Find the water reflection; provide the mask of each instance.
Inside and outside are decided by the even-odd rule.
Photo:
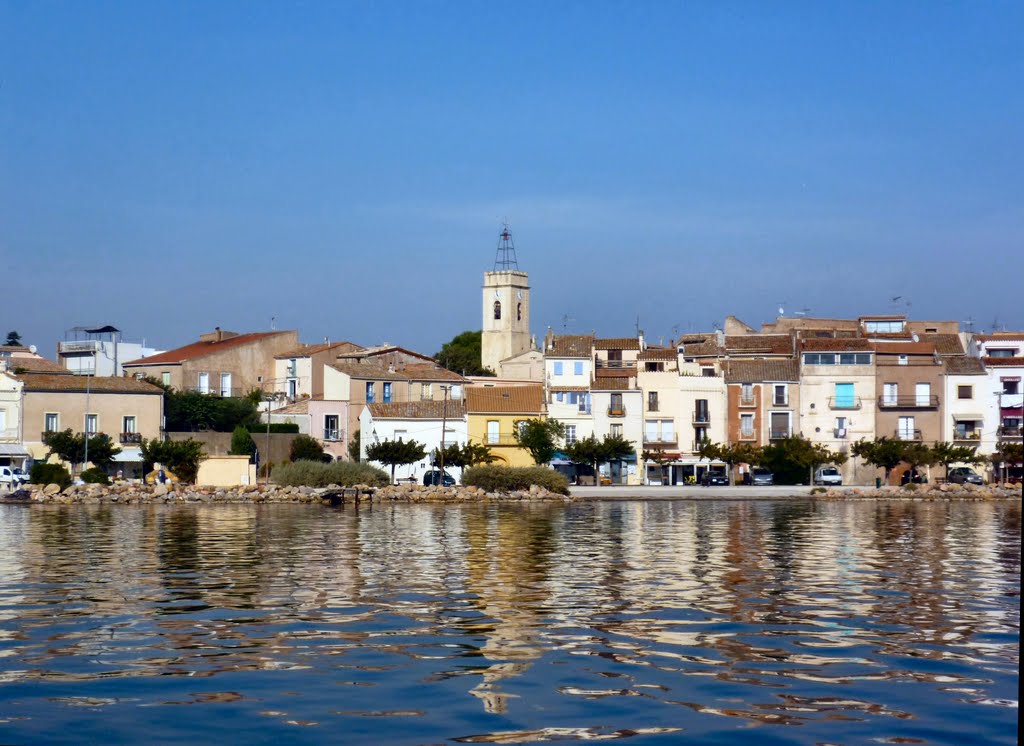
[[[214,712],[234,733],[266,736],[276,728],[344,728],[349,742],[496,742],[686,737],[729,741],[751,726],[787,727],[787,741],[844,743],[872,738],[958,743],[966,736],[994,743],[1014,741],[1019,653],[1020,503],[609,502],[567,506],[376,506],[339,510],[294,506],[116,507],[0,506],[0,716],[15,740],[55,738],[84,711],[124,711],[108,740],[137,740],[144,727],[160,727],[180,738],[206,734]],[[180,719],[150,713],[184,706],[212,713]]]

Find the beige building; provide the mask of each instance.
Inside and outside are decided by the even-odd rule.
[[[336,361],[339,355],[367,350],[360,345],[350,342],[343,341],[334,343],[327,342],[317,345],[302,345],[275,356],[275,370],[273,376],[276,391],[283,392],[282,405],[292,404],[301,399],[322,399],[324,392],[324,366]]]
[[[299,347],[298,332],[293,330],[239,334],[218,328],[212,332],[201,335],[198,342],[145,358],[127,362],[122,366],[126,374],[139,378],[149,377],[179,391],[195,391],[223,396],[244,396],[255,389],[268,393],[282,390],[274,379],[276,368],[275,356]]]
[[[106,434],[123,450],[117,459],[127,470],[136,465],[141,468],[141,453],[138,446],[142,438],[151,439],[160,437],[163,414],[163,391],[157,386],[130,378],[80,376],[65,374],[23,374],[16,377],[23,383],[23,444],[33,459],[44,459],[49,449],[43,444],[43,434],[70,429],[77,433]]]

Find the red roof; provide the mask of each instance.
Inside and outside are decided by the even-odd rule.
[[[285,331],[276,331],[272,332],[248,333],[234,336],[218,341],[201,341],[148,357],[123,363],[123,367],[152,365],[157,364],[177,364],[218,352],[249,344],[280,334],[294,333]]]

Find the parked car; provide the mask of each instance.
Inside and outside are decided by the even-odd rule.
[[[423,484],[429,486],[436,486],[442,481],[440,469],[431,469],[426,472],[423,477]],[[443,477],[443,486],[455,486],[456,480],[445,470]]]
[[[757,486],[768,486],[773,485],[774,481],[773,473],[769,470],[763,467],[754,467],[744,474],[744,483],[748,485]]]
[[[709,486],[716,485],[729,486],[729,480],[727,474],[723,471],[709,469],[702,474],[700,482],[704,486]]]
[[[5,485],[11,490],[18,489],[20,486],[29,482],[29,476],[18,467],[0,466],[0,485]]]
[[[901,485],[926,483],[927,479],[922,475],[916,467],[912,467],[903,472],[901,479]]]
[[[838,468],[834,466],[821,466],[815,471],[814,478],[814,484],[819,485],[842,485],[842,475]]]
[[[985,483],[983,477],[969,467],[955,467],[950,469],[947,478],[947,482],[961,484],[968,483],[982,485]]]

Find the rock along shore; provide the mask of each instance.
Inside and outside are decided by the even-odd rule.
[[[858,498],[877,499],[907,498],[923,500],[961,499],[985,500],[1021,498],[1022,490],[1020,485],[1004,484],[983,485],[944,483],[942,484],[916,484],[899,487],[895,486],[886,486],[879,488],[848,488],[844,489],[822,488],[824,492],[811,492],[812,496],[821,498],[844,499]]]
[[[56,484],[43,486],[28,485],[20,492],[0,497],[0,501],[23,496],[22,502],[51,504],[104,503],[131,504],[202,503],[302,503],[325,504],[382,503],[449,503],[571,501],[571,497],[551,492],[536,486],[528,490],[505,493],[490,493],[472,486],[434,487],[415,485],[367,486],[343,487],[336,485],[320,488],[270,485],[223,487],[145,485],[132,483],[74,485],[63,490]]]

